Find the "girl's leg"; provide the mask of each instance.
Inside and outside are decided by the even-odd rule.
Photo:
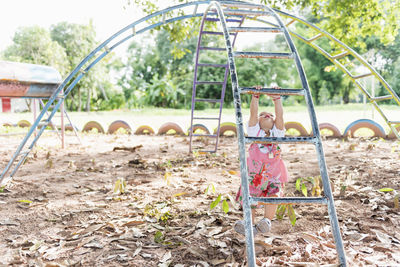
[[[268,204],[270,205],[265,205],[264,210],[264,217],[269,219],[272,220],[275,216],[276,210],[278,205],[274,204],[275,205]],[[273,195],[270,197],[278,197],[277,195]]]

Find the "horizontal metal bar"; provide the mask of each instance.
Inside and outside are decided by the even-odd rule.
[[[254,11],[250,10],[232,9],[226,9],[222,11],[225,13],[223,14],[230,15],[237,15],[254,16],[267,16],[272,15],[272,12],[266,11]]]
[[[225,67],[225,68],[229,66],[226,64],[222,64],[206,63],[199,63],[196,65],[203,67]]]
[[[216,138],[217,136],[218,135],[213,135],[199,134],[194,134],[191,136],[198,137],[205,137]]]
[[[221,102],[221,99],[198,99],[198,98],[194,100],[197,102],[212,102],[216,103],[217,102]]]
[[[211,117],[193,117],[193,119],[197,119],[212,120],[219,120],[219,118]]]
[[[262,58],[281,59],[289,59],[293,58],[293,53],[281,53],[273,52],[275,53],[267,52],[233,52],[233,56],[241,58]]]
[[[373,75],[373,73],[365,73],[365,74],[354,76],[352,77],[355,79],[359,79],[367,77]]]
[[[248,143],[314,143],[314,144],[318,141],[316,137],[304,137],[298,136],[300,137],[262,137],[264,138],[256,137],[245,137],[245,142]]]
[[[206,50],[221,51],[226,51],[226,48],[212,47],[199,47],[200,50]]]
[[[228,7],[232,7],[249,8],[264,8],[264,6],[263,5],[247,3],[243,3],[237,2],[239,3],[221,3],[221,6]]]
[[[233,32],[268,32],[275,33],[282,32],[282,30],[281,28],[273,27],[228,27],[228,31]]]
[[[400,124],[400,121],[388,121],[388,124]]]
[[[239,92],[242,94],[252,94],[257,93],[266,94],[270,94],[289,95],[303,95],[305,94],[305,90],[303,89],[281,89],[267,88],[263,88],[259,90],[252,88],[245,87],[243,88],[239,88]]]
[[[329,56],[334,60],[336,60],[344,57],[350,54],[350,53],[349,51],[345,51],[341,53],[333,56]]]
[[[196,81],[196,84],[219,84],[221,85],[225,83],[222,81]]]
[[[217,22],[221,20],[218,18],[207,18],[204,20],[208,21],[212,21]],[[226,19],[227,22],[235,22],[239,23],[242,21],[238,19]]]
[[[315,36],[310,38],[311,39],[307,39],[308,42],[311,42],[316,40],[317,39],[318,39],[323,36],[322,33],[320,33],[316,35]]]
[[[263,197],[250,197],[250,204],[256,204],[259,202],[263,203],[278,204],[297,204],[301,203],[318,204],[327,204],[329,200],[325,197],[275,197],[271,198]]]
[[[379,101],[393,99],[393,95],[387,95],[385,96],[372,97],[371,100],[372,101]]]
[[[225,33],[221,32],[209,31],[202,31],[201,34],[217,35],[221,35],[221,36]],[[231,33],[229,34],[233,35],[236,33]]]

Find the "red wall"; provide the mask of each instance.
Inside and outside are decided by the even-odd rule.
[[[5,112],[11,112],[11,99],[9,98],[1,98],[2,107],[2,111]]]

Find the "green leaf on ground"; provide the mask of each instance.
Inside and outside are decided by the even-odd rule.
[[[210,204],[210,210],[214,209],[219,203],[221,200],[222,195],[220,193],[217,198]]]
[[[227,213],[229,212],[229,205],[227,201],[225,200],[227,199],[224,199],[222,204],[223,210],[226,214]]]

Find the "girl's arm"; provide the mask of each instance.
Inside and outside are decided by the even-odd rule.
[[[277,129],[282,130],[284,129],[283,109],[281,98],[281,96],[279,95],[271,95],[271,97],[274,103],[275,109],[275,125]],[[277,89],[281,89],[279,87],[273,88]]]
[[[254,126],[258,123],[258,112],[259,98],[259,94],[253,94],[250,106],[250,112],[249,127],[253,127]],[[256,86],[255,89],[260,90],[261,88],[261,86]]]

